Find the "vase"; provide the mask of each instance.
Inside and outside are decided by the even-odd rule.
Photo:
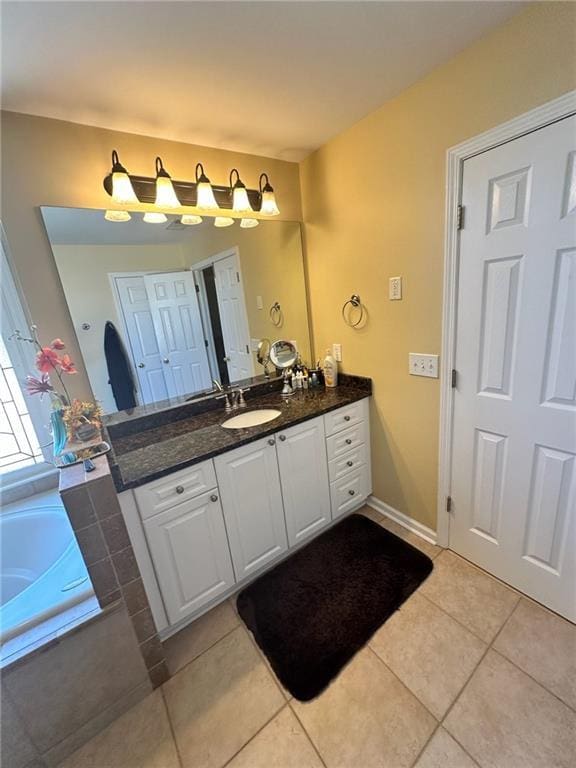
[[[53,454],[55,458],[60,456],[67,442],[67,432],[63,417],[63,411],[60,409],[56,409],[51,412],[50,418],[53,440]]]

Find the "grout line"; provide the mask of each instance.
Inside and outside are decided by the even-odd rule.
[[[435,735],[441,727],[441,723],[437,723],[437,724],[433,731],[420,750],[416,756],[415,760],[411,764],[411,768],[414,768],[430,743]]]
[[[259,655],[262,659],[265,665],[267,670],[273,679],[276,685],[280,691],[284,699],[288,702],[293,698],[289,691],[283,687],[273,670],[269,661],[264,653],[260,648],[252,634],[242,622],[241,625]],[[286,694],[290,695],[290,699],[288,699]]]
[[[212,643],[191,659],[187,661],[179,668],[175,672],[170,674],[170,679],[174,678],[190,665],[199,659],[206,653],[217,645],[222,640],[223,640],[235,631],[241,624],[234,627],[227,632]],[[164,649],[164,644],[174,637],[177,637],[178,633],[171,636],[166,640],[161,642]],[[165,659],[168,666],[169,667],[168,657],[165,651]],[[193,623],[183,628],[182,632],[193,625]]]
[[[165,694],[164,688],[164,684],[159,686],[160,692],[164,707],[169,727],[174,744],[177,758],[180,768],[183,768],[184,764],[180,751],[176,735]]]
[[[226,768],[238,755],[245,747],[249,744],[272,722],[282,711],[288,707],[288,702],[284,701],[284,704],[277,710],[274,713],[236,752],[222,765],[222,768]]]
[[[302,728],[305,735],[319,759],[322,765],[327,768],[326,764],[322,756],[307,729],[292,705],[293,699],[291,699],[288,705],[292,713]]]

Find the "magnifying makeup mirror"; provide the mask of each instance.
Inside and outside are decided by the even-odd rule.
[[[276,368],[284,371],[284,384],[281,395],[285,396],[292,395],[293,391],[287,376],[288,370],[297,362],[297,349],[291,342],[284,340],[279,340],[272,344],[270,351],[270,359]]]

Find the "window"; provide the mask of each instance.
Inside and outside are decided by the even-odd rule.
[[[51,437],[48,429],[50,414],[50,403],[46,397],[42,402],[38,396],[30,397],[23,394],[22,385],[26,375],[34,372],[35,352],[31,345],[9,339],[16,328],[25,333],[29,324],[10,266],[5,235],[0,225],[1,262],[0,268],[1,319],[0,350],[0,474],[3,485],[46,472],[47,462],[51,456]]]

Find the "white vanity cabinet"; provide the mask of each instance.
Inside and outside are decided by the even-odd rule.
[[[293,546],[318,532],[328,524],[331,518],[330,495],[323,416],[311,420],[279,432],[276,444],[289,545]]]
[[[220,491],[236,579],[243,579],[280,556],[288,548],[279,473],[274,436],[256,441],[218,456],[214,460],[218,484]]]
[[[145,520],[143,525],[167,615],[171,624],[175,624],[228,590],[235,582],[221,506],[218,493],[214,490],[176,505]]]

